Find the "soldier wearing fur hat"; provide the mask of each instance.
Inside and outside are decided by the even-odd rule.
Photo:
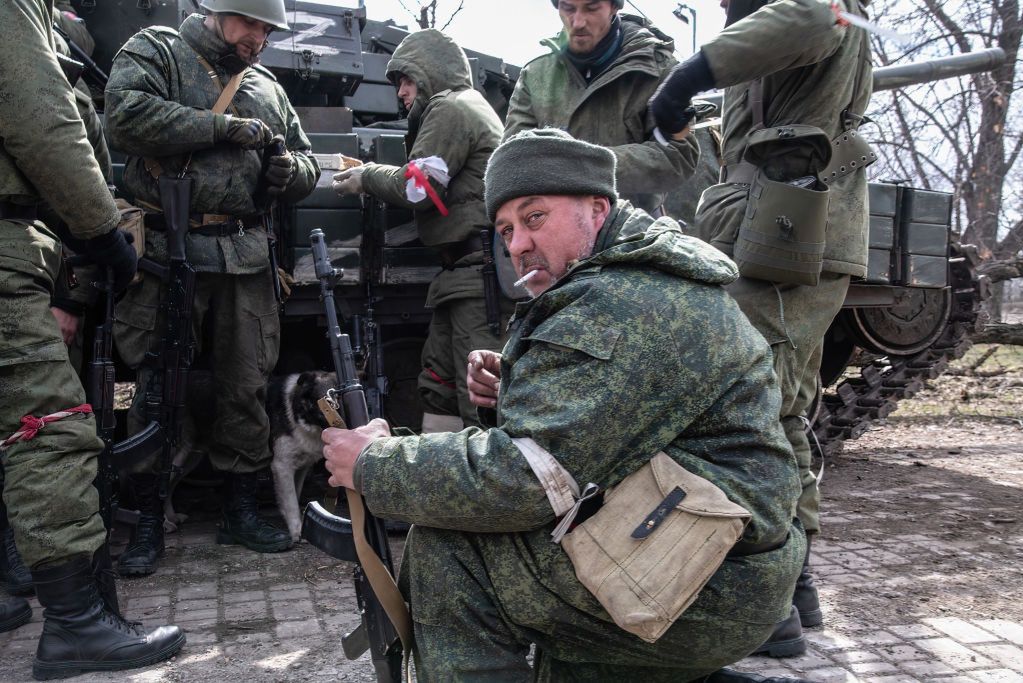
[[[734,263],[707,244],[685,236],[672,218],[655,219],[617,196],[615,154],[555,130],[534,130],[515,135],[495,150],[486,172],[486,209],[533,298],[517,306],[504,354],[472,352],[469,387],[477,407],[496,408],[494,428],[394,438],[383,419],[352,431],[329,429],[322,434],[332,484],[360,490],[373,514],[413,522],[400,575],[414,622],[419,680],[693,681],[745,656],[771,632],[774,622],[787,613],[805,544],[790,515],[799,490],[795,463],[776,416],[778,395],[769,348],[722,287],[736,277]],[[715,503],[747,520],[719,549],[702,582],[686,584],[696,601],[669,614],[649,615],[661,632],[639,634],[604,595],[593,594],[579,578],[567,547],[600,530],[601,509],[585,511],[576,504],[584,495],[607,506],[636,474],[654,467],[713,492]],[[667,526],[649,523],[646,539],[687,549],[701,546],[679,542],[678,508],[664,510]],[[663,493],[649,492],[648,498],[623,500],[633,515],[644,515],[662,503]],[[535,644],[535,677],[526,658]],[[660,575],[675,576],[679,567],[670,563]]]
[[[509,104],[504,139],[527,129],[550,127],[563,129],[578,139],[610,148],[617,160],[617,187],[622,196],[647,212],[657,212],[666,195],[687,180],[696,168],[699,150],[692,137],[681,135],[662,144],[654,139],[654,126],[647,109],[647,101],[675,63],[673,40],[643,18],[622,13],[623,0],[551,0],[563,24],[560,35],[541,43],[550,51],[527,64],[521,72]]]

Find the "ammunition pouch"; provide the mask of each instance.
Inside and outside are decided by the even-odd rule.
[[[554,534],[571,560],[579,581],[593,594],[618,626],[648,642],[656,642],[691,604],[740,539],[751,516],[746,509],[730,501],[718,485],[683,468],[668,455],[660,451],[642,467],[605,492],[602,507],[568,533],[563,530],[571,523],[572,511],[565,515]],[[582,503],[596,488],[591,483],[579,499]]]
[[[145,249],[144,210],[130,204],[122,198],[116,198],[115,203],[120,213],[121,217],[117,227],[132,236],[132,244],[139,260],[145,255]],[[138,270],[131,282],[132,286],[141,281],[144,275],[143,270]]]
[[[787,125],[757,130],[750,134],[740,170],[752,173],[745,212],[739,228],[732,255],[742,276],[774,282],[816,286],[822,269],[830,199],[827,185],[821,182],[817,173],[828,165],[831,154],[831,142],[820,128],[804,125]],[[777,179],[769,177],[765,169],[772,159],[786,154],[795,147],[805,152],[810,164],[806,174],[792,179]],[[739,178],[734,180],[729,169],[727,181],[742,182]]]

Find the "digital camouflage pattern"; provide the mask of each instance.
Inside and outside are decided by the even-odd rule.
[[[561,51],[567,40],[563,33],[542,43],[551,52],[529,62],[522,70],[511,98],[505,124],[504,140],[524,129],[552,127],[567,131],[575,138],[610,147],[617,157],[617,183],[619,194],[640,208],[651,211],[663,202],[666,194],[675,190],[694,172],[700,152],[692,137],[664,146],[653,140],[654,124],[647,110],[647,103],[661,81],[675,64],[674,42],[645,19],[620,13],[624,44],[613,65],[588,84]]]
[[[730,26],[702,48],[718,86],[725,86],[723,121],[723,159],[727,166],[740,161],[747,133],[752,126],[752,113],[745,99],[750,81],[763,76],[766,126],[792,122],[818,126],[832,139],[842,131],[842,111],[862,114],[869,100],[872,81],[868,35],[862,30],[839,26],[829,5],[818,0],[777,0]],[[799,287],[743,278],[730,288],[742,309],[772,346],[783,398],[780,416],[800,466],[800,476],[804,489],[796,512],[808,532],[819,531],[819,491],[811,467],[811,452],[802,421],[816,392],[824,335],[845,298],[850,276],[865,276],[867,249],[867,180],[862,169],[831,184],[829,214],[822,281],[818,287]],[[748,185],[721,183],[704,191],[695,220],[694,232],[730,254],[747,203]],[[857,0],[843,0],[844,9],[863,15],[864,10]],[[791,40],[792,31],[799,30],[800,41]]]
[[[159,207],[157,181],[146,171],[144,157],[157,157],[166,173],[178,173],[186,166],[194,181],[191,212],[248,216],[261,212],[256,195],[262,168],[261,153],[214,141],[214,115],[210,110],[220,93],[195,55],[199,54],[212,65],[235,50],[204,27],[202,15],[191,15],[181,23],[180,34],[162,27],[144,29],[127,41],[115,58],[106,93],[108,134],[112,147],[128,154],[123,182],[138,201]],[[272,286],[266,232],[259,226],[223,236],[186,235],[186,255],[198,272],[193,317],[195,340],[204,323],[212,330],[212,361],[217,389],[210,458],[217,469],[252,473],[269,463],[269,422],[265,412],[266,382],[278,356],[280,340],[279,313]],[[270,72],[258,65],[247,72],[233,101],[237,116],[260,118],[276,133],[281,133],[297,164],[292,180],[279,199],[287,204],[301,200],[313,190],[320,170],[308,153],[312,148],[286,95]],[[148,275],[117,304],[113,339],[127,364],[138,367],[148,349],[159,350],[155,331],[163,328],[158,313],[162,287]],[[166,262],[166,240],[163,232],[146,230],[146,254],[158,262]],[[140,428],[147,371],[140,373],[129,428]],[[216,65],[222,85],[231,77]],[[145,468],[156,467],[155,458]]]
[[[261,153],[214,141],[215,114],[210,111],[220,92],[196,57],[197,53],[217,69],[221,84],[226,84],[231,76],[217,65],[217,60],[235,50],[203,27],[203,16],[195,14],[183,20],[179,34],[161,27],[143,29],[128,40],[114,59],[106,92],[106,126],[111,147],[127,154],[123,184],[136,200],[160,207],[157,182],[145,168],[145,157],[157,158],[166,173],[178,174],[188,161],[188,175],[194,179],[191,212],[245,216],[260,213],[255,196],[262,172]],[[297,163],[293,179],[279,198],[282,203],[295,203],[310,194],[320,173],[316,162],[308,154],[312,148],[284,91],[270,71],[256,65],[245,76],[228,112],[263,120],[275,133],[282,134]],[[199,272],[256,273],[268,267],[267,234],[261,229],[246,229],[243,233],[221,237],[189,235],[186,246],[189,261]],[[165,247],[163,235],[150,231],[146,241],[158,258]]]
[[[408,154],[409,160],[437,156],[446,162],[451,179],[447,188],[434,180],[430,182],[450,213],[443,217],[429,198],[413,204],[406,197],[406,166],[368,164],[362,176],[364,191],[393,205],[413,208],[420,240],[429,247],[459,242],[478,236],[480,229],[491,227],[484,206],[484,173],[488,159],[500,141],[503,128],[500,119],[485,98],[473,88],[468,60],[461,48],[441,31],[429,29],[409,34],[396,49],[387,66],[387,74],[396,82],[400,73],[416,81],[418,94],[409,114]],[[476,424],[476,411],[468,399],[466,384],[467,354],[474,349],[500,350],[503,339],[491,333],[486,321],[481,251],[464,256],[450,269],[442,270],[431,283],[425,305],[435,310],[422,358],[423,371],[417,381],[426,412],[442,415],[460,415],[465,424]]]
[[[413,522],[401,575],[415,621],[421,680],[528,680],[525,656],[530,643],[538,644],[541,680],[636,680],[637,670],[648,680],[688,681],[740,658],[762,643],[787,612],[805,549],[803,534],[792,523],[792,511],[799,489],[793,456],[777,419],[778,395],[769,348],[721,286],[736,278],[735,264],[705,243],[685,236],[670,218],[656,221],[622,201],[607,220],[592,257],[577,264],[563,280],[537,298],[518,305],[503,360],[498,428],[378,440],[365,449],[356,463],[355,481],[376,516]],[[742,540],[758,544],[786,543],[776,551],[726,560],[694,603],[662,638],[652,645],[618,628],[576,577],[565,552],[549,539],[556,520],[542,488],[512,439],[527,436],[552,453],[578,481],[612,486],[662,449],[687,469],[711,480],[753,515]]]
[[[91,149],[71,87],[57,63],[51,25],[53,4],[39,0],[11,0],[0,4],[0,23],[5,29],[0,48],[0,202],[48,203],[79,238],[95,237],[112,229],[120,218]],[[0,440],[18,430],[23,415],[44,416],[85,402],[84,391],[74,371],[49,304],[60,269],[60,248],[56,236],[39,222],[0,220],[0,387]],[[33,439],[11,445],[1,455],[5,473],[4,498],[19,549],[30,568],[60,563],[82,554],[90,557],[106,538],[94,485],[96,459],[102,448],[93,417],[65,419],[48,425]]]

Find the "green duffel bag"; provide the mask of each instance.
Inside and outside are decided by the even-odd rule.
[[[752,176],[747,204],[733,250],[733,257],[742,276],[774,282],[816,286],[822,269],[828,218],[829,191],[818,175],[830,163],[832,143],[819,127],[804,125],[786,125],[758,130],[750,134],[743,160]]]

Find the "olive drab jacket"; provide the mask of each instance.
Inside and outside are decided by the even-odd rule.
[[[187,164],[187,175],[193,178],[191,213],[247,216],[261,212],[255,197],[262,173],[262,153],[214,141],[215,115],[210,110],[221,93],[196,55],[200,55],[216,69],[221,83],[226,85],[231,76],[216,63],[219,58],[235,50],[203,26],[203,16],[195,14],[184,19],[178,32],[164,27],[146,28],[131,37],[116,55],[106,90],[106,125],[111,148],[127,153],[123,183],[136,200],[159,207],[158,182],[146,168],[146,158],[157,158],[164,172],[178,174]],[[284,91],[270,71],[258,65],[248,69],[227,113],[261,119],[276,133],[282,134],[296,164],[293,178],[278,199],[283,203],[295,203],[313,191],[320,170],[309,153],[312,148]],[[187,235],[186,246],[188,258],[197,271],[248,274],[262,271],[269,265],[266,234],[260,227],[225,236]],[[159,260],[166,245],[161,232],[147,234],[147,249]]]
[[[0,17],[4,38],[0,43],[0,149],[0,201],[24,204],[48,203],[77,238],[88,239],[108,232],[119,223],[120,216],[89,143],[73,89],[57,63],[52,25],[52,2],[41,0],[10,0],[0,4]]]
[[[434,180],[430,183],[449,212],[448,216],[442,216],[429,197],[413,204],[406,196],[407,166],[368,164],[362,176],[364,191],[391,204],[414,209],[420,240],[429,247],[465,241],[478,234],[479,229],[490,227],[484,204],[484,172],[491,154],[499,143],[503,129],[500,119],[485,98],[473,88],[468,59],[460,47],[440,31],[428,29],[411,33],[399,44],[387,66],[387,75],[396,82],[399,74],[406,75],[417,84],[418,94],[409,114],[408,156],[409,160],[438,156],[447,164],[450,181],[447,187]],[[455,269],[442,271],[431,285],[426,304],[433,308],[451,299],[483,296],[483,283],[479,268],[483,257],[477,253],[464,257]]]
[[[544,491],[514,439],[529,438],[556,458],[580,482],[596,482],[602,489],[621,480],[662,449],[685,468],[716,483],[731,499],[753,513],[742,540],[759,544],[785,541],[790,529],[792,509],[799,491],[795,460],[777,418],[779,398],[770,349],[722,286],[737,278],[735,264],[703,241],[683,235],[675,220],[653,218],[621,201],[608,217],[591,257],[578,263],[553,287],[532,300],[518,304],[502,363],[497,428],[380,439],[366,447],[355,464],[355,482],[374,514],[426,526],[479,533],[508,552],[528,556],[552,594],[594,615],[602,609],[576,579],[570,560],[549,538],[556,521]],[[733,590],[736,615],[757,609],[769,614],[750,614],[751,622],[787,616],[792,586],[769,587],[766,583],[755,587],[763,596]]]
[[[609,147],[617,157],[617,187],[619,194],[641,209],[651,211],[662,203],[666,194],[677,189],[694,172],[700,151],[691,136],[664,146],[653,139],[654,124],[646,109],[648,101],[663,78],[676,63],[673,53],[674,42],[645,19],[620,13],[623,38],[621,52],[610,67],[588,84],[563,54],[564,34],[542,42],[551,52],[529,62],[522,70],[511,98],[505,124],[505,139],[522,130],[545,127],[559,128],[584,141]]]
[[[717,84],[724,88],[722,160],[727,167],[741,161],[747,134],[754,123],[747,99],[751,82],[763,77],[765,126],[802,123],[820,127],[831,140],[843,132],[843,112],[848,109],[855,115],[862,115],[868,104],[873,83],[868,33],[855,27],[839,25],[829,3],[818,0],[776,0],[723,30],[716,38],[701,47]],[[862,169],[832,183],[823,271],[862,277],[866,274],[868,213],[866,176]],[[723,183],[705,190],[695,221],[695,232],[730,254],[746,205],[747,185]],[[839,0],[843,9],[865,17],[865,0]],[[791,39],[797,29],[799,40]]]

